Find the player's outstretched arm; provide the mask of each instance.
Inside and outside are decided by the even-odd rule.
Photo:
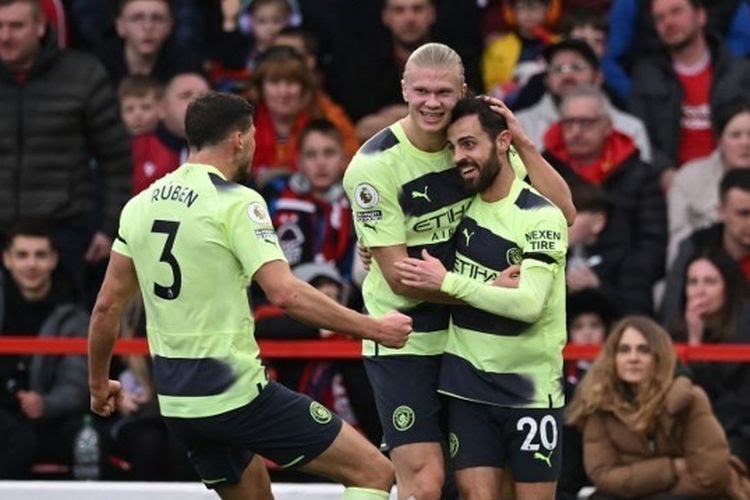
[[[137,276],[131,259],[116,252],[111,252],[109,264],[91,316],[88,341],[88,359],[89,385],[92,411],[102,416],[110,416],[115,410],[117,400],[120,396],[120,382],[108,379],[113,347],[119,331],[120,321],[124,308],[136,292],[138,288]]]
[[[271,302],[295,318],[332,330],[375,341],[388,347],[397,348],[403,347],[412,328],[412,319],[396,311],[377,318],[360,314],[339,304],[305,282],[294,277],[287,263],[280,260],[265,263],[255,274],[254,280],[258,282]]]
[[[563,213],[568,224],[571,225],[575,221],[576,210],[572,200],[572,196],[569,186],[559,173],[549,164],[523,129],[513,113],[502,100],[487,96],[481,96],[489,105],[491,109],[504,117],[512,136],[512,144],[518,153],[525,166],[531,184],[541,193],[552,201]]]

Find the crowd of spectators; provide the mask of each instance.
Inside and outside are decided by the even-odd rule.
[[[653,0],[301,0],[0,0],[0,243],[4,249],[0,293],[0,335],[84,335],[86,319],[116,234],[118,214],[127,199],[178,167],[187,156],[183,119],[189,102],[213,89],[240,94],[255,103],[255,157],[245,182],[266,196],[285,256],[303,279],[352,307],[361,307],[352,217],[340,182],[349,160],[367,138],[407,114],[400,83],[404,64],[411,51],[429,40],[447,43],[461,55],[470,89],[504,98],[538,148],[571,186],[579,217],[571,227],[567,279],[572,307],[568,321],[571,342],[604,343],[609,324],[618,316],[636,313],[657,319],[676,341],[693,344],[746,342],[748,338],[747,283],[750,275],[750,5],[747,1]],[[0,356],[0,477],[28,477],[33,463],[43,460],[70,461],[70,442],[86,406],[81,358],[34,356]],[[324,362],[273,366],[280,380],[323,399],[377,442],[379,431],[361,366]],[[750,415],[744,395],[750,388],[747,363],[686,366],[695,384],[705,389],[737,462],[750,464]],[[140,396],[131,398],[116,425],[107,427],[113,450],[137,466],[131,477],[157,479],[154,469],[137,450],[173,448],[153,412],[147,367],[125,361],[118,367],[127,378],[139,373]],[[257,335],[268,338],[317,338],[331,335],[288,321],[253,290],[249,292],[262,313]],[[132,445],[132,425],[147,426],[157,446]],[[586,364],[566,368],[571,392],[590,367]],[[650,342],[662,342],[649,324],[639,323],[634,327]],[[591,408],[577,411],[571,423],[601,418]],[[664,396],[675,382],[665,378],[659,391]],[[587,465],[586,471],[601,479],[603,469]],[[572,440],[581,445],[577,428],[571,424]],[[593,434],[598,421],[579,426]],[[673,369],[665,360],[660,377]],[[66,432],[47,432],[59,423]],[[143,325],[130,331],[143,336]]]

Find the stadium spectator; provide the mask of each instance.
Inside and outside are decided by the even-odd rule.
[[[274,42],[274,46],[287,46],[295,49],[302,54],[306,64],[317,80],[317,88],[316,97],[319,109],[325,110],[325,114],[331,122],[336,124],[342,131],[343,147],[347,161],[355,154],[360,145],[354,126],[346,112],[340,105],[336,103],[324,89],[321,81],[322,75],[318,67],[318,42],[313,34],[298,27],[288,27],[281,31]]]
[[[733,260],[725,253],[716,249],[709,249],[695,255],[688,263],[685,269],[685,287],[680,302],[680,313],[670,327],[670,331],[675,341],[695,346],[707,344],[733,344],[750,342],[750,304],[747,300],[746,291],[747,287],[741,271]],[[750,366],[746,363],[725,363],[693,362],[689,364],[693,381],[704,389],[725,432],[731,448],[746,464],[750,463]]]
[[[117,85],[126,75],[144,75],[153,77],[162,83],[167,83],[176,73],[191,71],[201,71],[202,62],[195,52],[179,46],[170,38],[174,22],[169,0],[122,0],[120,4],[118,15],[115,21],[116,35],[106,40],[96,48],[96,53],[105,66],[112,81]]]
[[[687,264],[696,254],[711,249],[717,249],[723,251],[738,264],[746,281],[750,279],[750,169],[733,169],[724,174],[718,188],[719,208],[718,206],[719,221],[711,226],[695,231],[683,240],[678,247],[677,255],[668,271],[660,312],[662,324],[671,325],[680,312],[680,302],[685,286],[685,271]]]
[[[129,134],[135,136],[154,131],[159,121],[159,109],[162,92],[162,86],[153,78],[137,75],[132,75],[122,80],[118,89],[118,98],[122,120]]]
[[[593,289],[587,289],[569,294],[566,301],[567,311],[568,345],[599,345],[603,344],[613,323],[619,316],[616,307],[603,294]],[[583,442],[580,430],[575,425],[563,424],[562,468],[557,490],[557,500],[575,500],[580,490],[587,486],[591,486],[591,482],[586,473],[583,462]],[[591,366],[591,362],[587,360],[570,360],[565,362],[565,395],[566,405],[571,403],[576,388]]]
[[[596,274],[595,268],[602,264],[603,258],[600,252],[601,248],[597,247],[601,234],[606,228],[609,216],[610,204],[605,191],[595,184],[579,183],[571,187],[573,202],[576,208],[576,219],[568,228],[569,245],[566,263],[566,283],[568,292],[577,292],[589,289],[607,289]],[[605,290],[609,295],[613,295],[614,290]]]
[[[53,237],[60,256],[60,264],[83,291],[88,264],[95,264],[107,258],[117,226],[117,217],[129,194],[130,151],[127,135],[119,117],[115,94],[100,63],[88,55],[58,48],[53,36],[46,31],[38,0],[11,0],[0,3],[0,110],[0,200],[0,235],[20,219],[45,218],[55,227]],[[95,211],[93,200],[92,161],[96,161],[93,172],[98,182],[96,189],[98,206]]]
[[[73,440],[80,427],[82,415],[87,412],[88,402],[85,356],[76,355],[54,355],[3,355],[0,359],[0,479],[28,479],[34,462],[51,462],[72,465]],[[89,317],[77,304],[75,289],[62,273],[57,272],[58,256],[49,233],[40,223],[23,221],[18,223],[12,230],[3,253],[4,268],[0,274],[0,330],[4,335],[37,336],[41,338],[86,337]]]
[[[676,357],[668,333],[651,319],[641,316],[627,316],[614,327],[597,358],[579,386],[574,399],[567,410],[567,422],[582,428],[585,469],[598,491],[591,498],[612,500],[626,498],[649,498],[654,497],[671,499],[699,497],[745,499],[750,495],[750,484],[737,458],[732,456],[723,431],[703,390],[685,377],[675,377]]]
[[[548,64],[545,80],[546,91],[538,102],[531,107],[518,112],[517,118],[538,147],[543,147],[545,135],[560,117],[560,101],[569,92],[582,85],[601,86],[602,77],[597,56],[584,40],[566,39],[549,47],[543,52]],[[634,141],[642,159],[649,162],[651,155],[651,147],[645,127],[637,117],[611,107],[611,118],[615,130],[624,134]]]
[[[602,261],[594,269],[600,289],[613,291],[612,300],[621,306],[624,312],[653,313],[652,288],[663,272],[666,243],[666,214],[664,198],[659,189],[658,176],[656,169],[640,160],[637,148],[631,138],[613,128],[609,102],[597,87],[583,86],[568,92],[563,99],[560,109],[560,121],[551,128],[545,139],[545,155],[571,186],[583,183],[598,185],[604,190],[611,206],[606,225],[594,247]]]
[[[664,50],[651,56],[640,57],[633,71],[630,105],[632,112],[644,121],[654,150],[654,163],[663,170],[661,183],[665,191],[669,189],[673,173],[687,161],[709,155],[717,147],[711,124],[711,111],[718,109],[722,104],[742,97],[750,85],[750,64],[735,58],[728,53],[718,39],[705,33],[706,11],[700,0],[654,0],[650,6],[656,29]]]
[[[517,92],[536,74],[543,72],[546,67],[541,53],[545,47],[557,41],[558,37],[544,26],[550,7],[550,0],[512,0],[509,4],[515,23],[514,29],[487,44],[482,59],[482,70],[485,91],[512,104]]]
[[[133,194],[137,194],[158,179],[177,168],[187,155],[187,143],[185,137],[184,119],[188,105],[196,98],[209,92],[209,83],[201,73],[178,73],[169,80],[165,87],[158,109],[159,121],[154,131],[136,136],[132,139],[133,155],[132,183]]]
[[[676,256],[678,246],[685,237],[718,221],[719,215],[718,211],[719,199],[718,187],[724,173],[735,168],[750,168],[750,101],[743,100],[724,105],[718,109],[712,111],[713,129],[718,141],[716,150],[708,156],[688,162],[675,174],[671,188],[667,196],[669,229],[668,267]]]
[[[269,202],[273,222],[283,251],[291,267],[305,263],[328,263],[337,267],[339,272],[346,278],[350,277],[355,238],[352,224],[350,207],[341,183],[346,163],[346,157],[343,150],[341,134],[331,122],[321,119],[311,121],[300,131],[299,140],[298,171],[287,180],[278,198]]]
[[[325,103],[317,99],[317,81],[314,74],[308,67],[302,54],[288,46],[276,46],[266,51],[260,59],[251,79],[252,99],[256,104],[257,110],[254,118],[256,130],[256,149],[252,164],[251,174],[256,186],[261,190],[272,180],[280,176],[287,176],[297,170],[299,135],[304,126],[312,119],[325,118],[332,122],[345,138],[345,143],[350,144],[355,140],[353,126],[346,116],[341,114],[339,108],[326,108]],[[354,151],[347,151],[347,155],[352,155]]]

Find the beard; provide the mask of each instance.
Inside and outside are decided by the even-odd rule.
[[[494,145],[489,156],[481,165],[471,160],[463,160],[456,165],[459,169],[465,166],[473,166],[478,169],[479,175],[474,179],[463,179],[464,188],[466,192],[473,195],[484,191],[490,187],[500,172],[502,165],[498,157],[496,148]]]

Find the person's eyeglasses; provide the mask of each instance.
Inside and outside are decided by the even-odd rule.
[[[597,116],[595,117],[564,117],[560,119],[561,126],[568,129],[572,128],[576,126],[583,128],[591,128],[604,118],[604,116]]]
[[[563,64],[551,66],[549,67],[548,72],[554,75],[558,75],[570,73],[579,73],[585,71],[590,70],[590,67],[585,64],[581,63],[570,63],[566,64]]]

